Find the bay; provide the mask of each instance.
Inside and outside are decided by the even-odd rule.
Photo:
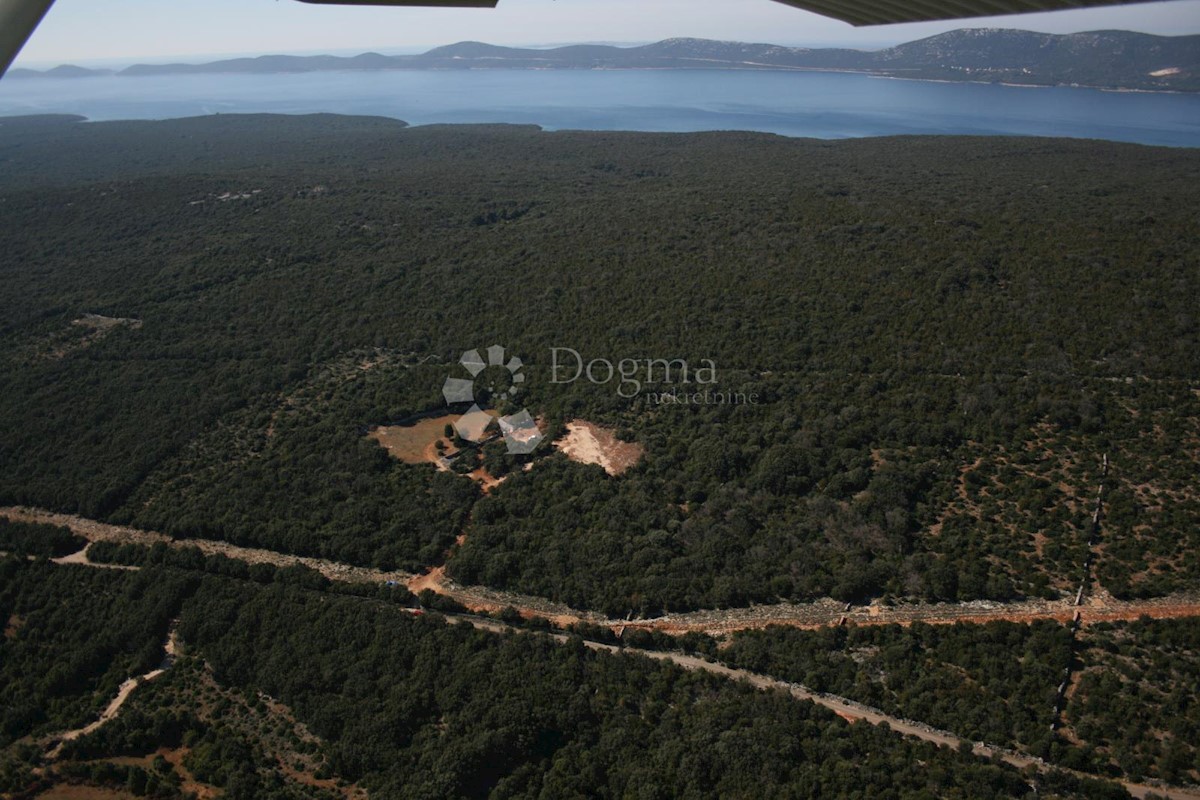
[[[826,139],[909,134],[1026,135],[1090,138],[1168,146],[1200,147],[1200,95],[1115,92],[1073,87],[1031,87],[886,79],[858,74],[778,71],[694,70],[465,70],[457,71],[352,71],[291,74],[225,74],[122,77],[7,79],[0,81],[0,116],[51,113],[80,114],[92,120],[173,118],[219,113],[331,113],[381,115],[415,124],[500,122],[539,125],[547,129],[674,131],[747,130]]]

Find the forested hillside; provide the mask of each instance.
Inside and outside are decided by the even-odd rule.
[[[900,138],[829,142],[746,134],[550,133],[508,126],[411,128],[379,118],[217,116],[187,121],[85,124],[48,118],[0,126],[0,505],[33,505],[162,531],[388,568],[424,569],[444,562],[454,580],[535,594],[619,616],[823,597],[964,599],[1073,596],[1091,557],[1101,587],[1124,597],[1198,588],[1200,549],[1197,236],[1200,155],[1192,151],[1045,139]],[[441,387],[464,351],[495,344],[522,358],[528,378],[519,400],[553,432],[573,418],[608,425],[646,449],[641,463],[619,477],[568,460],[544,443],[528,471],[494,457],[509,478],[486,495],[469,479],[392,459],[366,432],[445,405]],[[756,404],[655,405],[646,393],[622,398],[617,383],[551,383],[550,348],[571,347],[587,358],[712,360],[721,391],[756,395]],[[1103,455],[1111,460],[1099,545],[1088,546]]]
[[[1200,38],[1194,36],[1161,36],[1128,31],[1107,30],[1060,35],[1008,29],[967,27],[876,51],[841,48],[810,48],[677,37],[641,46],[573,45],[535,49],[498,46],[479,42],[462,42],[432,49],[419,55],[384,55],[366,52],[352,57],[268,55],[230,59],[207,63],[137,64],[119,71],[120,76],[249,73],[299,73],[336,70],[596,69],[815,70],[852,71],[896,77],[948,81],[1004,82],[1025,85],[1068,85],[1159,91],[1195,91],[1200,88]],[[9,71],[9,78],[83,78],[109,74],[113,71],[64,65],[43,72],[21,69]]]

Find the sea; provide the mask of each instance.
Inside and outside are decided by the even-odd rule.
[[[387,116],[418,125],[441,123],[532,123],[547,129],[674,131],[744,130],[826,139],[916,134],[1017,135],[1086,138],[1178,147],[1200,147],[1200,95],[1110,91],[1070,87],[1037,87],[905,80],[844,73],[780,71],[697,70],[457,70],[449,71],[339,71],[292,74],[233,74],[0,79],[0,116],[53,113],[78,114],[93,120],[176,118],[221,113],[331,113]]]

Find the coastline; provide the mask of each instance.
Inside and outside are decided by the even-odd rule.
[[[17,81],[74,81],[95,78],[150,78],[245,75],[260,76],[331,74],[339,73],[376,74],[392,72],[411,73],[493,72],[500,71],[525,72],[664,72],[681,71],[810,73],[859,75],[871,78],[945,84],[997,85],[1013,88],[1044,89],[1060,88],[1085,89],[1114,93],[1128,93],[1174,95],[1200,95],[1200,90],[1158,89],[1135,87],[1120,87],[1073,83],[1018,83],[1007,81],[914,77],[865,69],[825,67],[809,67],[763,64],[756,62],[714,62],[714,65],[647,67],[598,66],[594,67],[530,66],[463,67],[459,68],[421,67],[408,68],[399,66],[382,69],[329,69],[262,71],[246,70],[209,71],[203,72],[171,71],[143,74],[125,74],[119,71],[77,76],[29,75],[11,76]]]

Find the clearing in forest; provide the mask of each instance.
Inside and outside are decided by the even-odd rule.
[[[618,440],[614,430],[601,427],[589,422],[577,420],[566,424],[568,432],[564,437],[555,442],[555,446],[569,458],[577,462],[598,465],[611,475],[618,476],[639,462],[644,454],[644,448],[640,444]]]
[[[476,451],[472,448],[456,449],[453,439],[446,437],[446,426],[454,424],[460,415],[448,413],[422,419],[410,424],[378,427],[370,431],[368,437],[378,442],[395,458],[407,464],[433,464],[439,471],[451,471],[451,464],[460,453],[465,453],[464,458],[469,458]],[[501,483],[503,479],[494,477],[482,466],[465,473],[481,485],[485,493]],[[489,410],[485,413],[494,418],[499,416],[499,411]],[[471,432],[473,437],[486,435],[483,431]]]
[[[441,440],[446,447],[446,452],[452,451],[452,443],[444,435],[446,425],[452,425],[457,415],[448,413],[440,416],[427,417],[409,425],[381,426],[374,429],[367,435],[384,446],[392,456],[407,464],[431,463],[437,465],[441,464],[442,452],[437,451],[436,443]]]

